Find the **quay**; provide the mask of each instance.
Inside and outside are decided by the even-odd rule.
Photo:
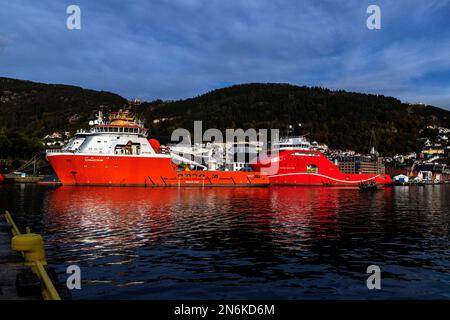
[[[45,177],[43,176],[23,176],[11,174],[4,175],[6,181],[10,181],[16,183],[36,183],[43,179]]]
[[[24,269],[23,260],[22,256],[17,252],[11,251],[11,233],[9,224],[6,221],[2,215],[0,218],[0,300],[33,300],[33,297],[21,297],[18,295],[15,283],[17,275]],[[34,298],[36,301],[38,298]]]
[[[0,221],[0,300],[35,300],[39,299],[50,300],[61,300],[60,291],[70,300],[70,294],[64,289],[68,289],[59,285],[57,277],[53,269],[47,267],[47,263],[45,255],[44,242],[42,236],[31,232],[27,226],[27,232],[22,234],[7,210]]]

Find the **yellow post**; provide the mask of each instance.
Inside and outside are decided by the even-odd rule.
[[[5,216],[6,220],[11,227],[11,231],[14,236],[17,235],[21,234],[17,226],[11,216],[10,214],[6,209]]]
[[[11,241],[11,246],[12,250],[22,252],[25,261],[25,265],[30,267],[35,274],[39,277],[42,285],[42,295],[45,300],[61,300],[59,295],[47,273],[44,267],[47,263],[45,256],[44,241],[41,235],[31,233],[29,228],[27,226],[27,234],[21,234],[14,221],[8,211],[6,211],[5,216],[6,220],[10,224],[13,237]]]
[[[42,295],[45,300],[61,300],[61,299],[51,280],[48,275],[43,265],[40,261],[37,261],[36,264],[37,274],[43,284]]]
[[[23,252],[25,261],[25,265],[29,266],[35,269],[35,263],[38,261],[45,265],[47,264],[45,257],[44,242],[42,236],[32,233],[25,234],[20,234],[13,237],[11,242],[11,246],[12,250],[17,251]]]

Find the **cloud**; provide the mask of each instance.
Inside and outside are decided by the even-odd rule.
[[[0,52],[6,49],[8,45],[9,41],[9,39],[7,37],[0,34]]]
[[[338,3],[334,1],[261,0],[209,1],[194,0],[152,1],[77,1],[82,11],[82,30],[68,31],[65,26],[67,4],[46,0],[32,3],[19,0],[5,4],[0,13],[3,28],[0,32],[0,69],[3,75],[46,82],[66,83],[117,92],[127,97],[137,96],[146,99],[176,99],[197,95],[225,84],[251,82],[288,82],[301,85],[325,85],[333,88],[393,95],[408,101],[416,99],[443,107],[450,107],[450,100],[445,92],[450,86],[450,78],[441,76],[438,81],[430,76],[441,70],[450,70],[450,47],[447,43],[450,35],[450,1],[377,1],[382,11],[382,30],[369,31],[366,27],[368,1],[351,0]],[[8,43],[8,49],[4,50],[4,36],[14,39]]]

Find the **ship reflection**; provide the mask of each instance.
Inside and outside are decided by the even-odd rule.
[[[382,298],[448,298],[448,278],[450,185],[396,187],[370,192],[335,187],[204,188],[180,188],[56,187],[33,185],[0,185],[0,209],[12,211],[20,227],[30,226],[33,231],[45,236],[47,259],[64,276],[68,265],[77,263],[82,271],[82,290],[73,291],[74,298],[132,299],[200,299],[347,298],[352,299],[373,298],[364,285],[367,265],[376,264],[383,268],[389,290],[381,290]],[[404,290],[414,285],[418,291]]]
[[[214,297],[273,297],[272,290],[283,297],[299,297],[306,294],[333,296],[342,289],[353,290],[356,298],[361,292],[351,286],[353,279],[359,280],[368,263],[430,269],[438,265],[443,252],[448,249],[448,199],[445,195],[448,188],[388,188],[374,192],[361,192],[355,188],[299,187],[240,188],[130,188],[108,187],[73,187],[65,186],[45,191],[41,208],[48,255],[53,264],[61,266],[77,262],[84,271],[83,282],[92,285],[77,293],[82,297],[119,297],[168,298],[211,297],[210,293],[214,292]],[[391,276],[404,281],[406,269],[391,270]],[[136,291],[114,291],[115,287],[131,287]],[[448,279],[448,273],[434,275]],[[268,284],[263,293],[259,284]],[[349,280],[345,285],[341,281],[342,277]]]
[[[51,237],[50,244],[63,249],[66,255],[71,257],[72,261],[98,259],[104,257],[113,257],[104,262],[108,264],[118,264],[125,263],[136,257],[135,248],[158,242],[160,238],[170,234],[172,227],[172,207],[176,202],[177,193],[165,192],[161,189],[150,190],[143,188],[76,187],[63,186],[48,192],[43,204],[47,213],[45,216],[46,232],[50,234],[64,235],[64,237]]]
[[[341,188],[281,187],[244,189],[240,188],[125,188],[103,187],[77,187],[63,186],[48,192],[44,202],[47,233],[66,236],[52,238],[53,244],[63,246],[69,245],[65,252],[78,252],[82,258],[95,259],[104,256],[125,255],[128,259],[107,263],[122,263],[136,256],[135,248],[162,245],[185,246],[196,249],[214,250],[218,248],[240,250],[240,254],[263,257],[276,256],[277,251],[293,250],[297,251],[310,250],[320,245],[320,240],[335,239],[341,235],[342,231],[341,215],[356,212],[386,211],[391,195],[390,190],[380,192],[376,195],[361,195],[357,190]],[[361,196],[366,196],[368,201],[361,201]]]
[[[158,245],[185,245],[192,246],[203,245],[207,247],[217,245],[216,241],[226,241],[228,230],[233,230],[240,215],[244,212],[258,214],[261,207],[250,208],[249,203],[259,203],[268,196],[268,189],[213,188],[209,189],[193,188],[122,188],[100,187],[79,187],[63,186],[48,192],[44,200],[45,222],[47,235],[58,235],[58,237],[50,237],[50,247],[59,248],[74,260],[93,259],[118,256],[119,260],[108,261],[107,264],[124,263],[136,257],[136,248]]]

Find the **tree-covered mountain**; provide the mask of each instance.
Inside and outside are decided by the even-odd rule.
[[[329,90],[324,88],[301,87],[287,84],[244,84],[216,90],[194,98],[176,101],[163,101],[159,100],[143,103],[137,112],[144,117],[152,135],[170,135],[175,128],[193,128],[193,120],[203,120],[203,129],[216,128],[223,130],[227,128],[278,128],[284,133],[289,124],[302,123],[302,132],[309,135],[310,139],[329,144],[331,148],[351,149],[367,152],[372,128],[375,130],[378,149],[385,154],[401,153],[418,150],[422,144],[420,140],[420,130],[428,125],[450,127],[450,112],[445,110],[430,106],[406,104],[392,97]],[[108,92],[89,90],[74,86],[45,84],[6,78],[0,78],[0,158],[28,158],[44,147],[40,140],[48,133],[68,131],[73,132],[78,128],[87,126],[88,121],[102,105],[107,106],[106,110],[116,110],[126,104],[126,100],[121,96]]]
[[[286,84],[244,84],[216,90],[194,98],[172,102],[155,101],[147,104],[146,118],[152,130],[168,135],[173,129],[180,127],[192,130],[193,120],[203,120],[203,128],[217,128],[222,130],[226,128],[279,128],[281,133],[285,132],[289,124],[302,123],[302,134],[309,134],[309,138],[326,144],[335,149],[351,149],[362,152],[368,152],[372,129],[374,129],[378,150],[385,155],[419,150],[423,143],[420,139],[420,130],[428,125],[450,127],[450,112],[442,109],[431,106],[406,104],[395,98],[378,95],[333,91],[318,87],[302,87]]]
[[[29,158],[43,148],[41,140],[44,135],[58,131],[74,131],[81,126],[86,126],[88,120],[102,104],[116,109],[126,104],[126,100],[120,96],[113,93],[83,89],[75,86],[46,84],[0,77],[0,158]]]

